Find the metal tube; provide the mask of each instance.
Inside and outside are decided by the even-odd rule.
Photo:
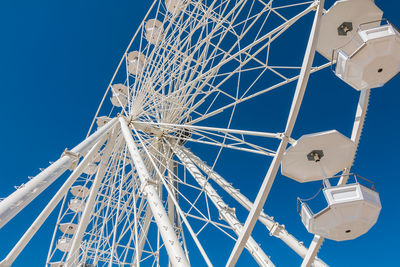
[[[80,155],[84,155],[100,138],[110,130],[117,121],[118,119],[114,118],[101,128],[83,141],[68,153],[64,153],[63,156],[48,167],[14,192],[2,201],[0,203],[0,228],[1,228],[42,192],[69,168],[70,168],[74,161],[79,159]]]
[[[229,207],[223,200],[212,186],[202,174],[193,162],[179,147],[175,146],[174,147],[168,143],[181,162],[184,164],[192,176],[196,181],[204,190],[217,209],[220,215],[232,228],[234,232],[238,235],[241,233],[243,227],[241,222],[237,218],[233,209],[229,208]],[[261,266],[275,266],[269,258],[264,252],[261,248],[251,236],[246,244],[246,247],[249,251],[260,267]]]
[[[131,133],[124,118],[120,116],[119,120],[121,125],[121,129],[132,158],[133,164],[136,169],[141,182],[143,193],[146,197],[151,210],[159,230],[171,262],[173,266],[189,266],[189,263],[177,237],[175,232],[161,201],[158,196],[158,193],[148,172],[137,147],[136,146]]]
[[[253,203],[245,196],[236,189],[214,170],[205,163],[197,156],[187,148],[181,147],[184,153],[204,172],[215,182],[223,189],[234,199],[249,211],[253,208]],[[279,238],[301,257],[303,258],[307,255],[308,248],[304,246],[302,242],[299,241],[285,229],[284,225],[281,225],[275,221],[274,221],[272,217],[261,211],[260,216],[258,219],[270,231],[270,235]],[[326,267],[327,265],[320,259],[316,257],[314,261],[314,267]]]
[[[324,240],[324,238],[317,235],[315,235],[313,239],[309,249],[306,256],[303,261],[301,265],[301,267],[310,267],[314,260]]]
[[[364,124],[368,106],[370,94],[370,89],[365,90],[361,91],[358,103],[355,117],[351,136],[351,139],[355,144],[357,148],[358,146],[361,134]],[[338,185],[342,185],[346,184],[349,176],[348,175],[349,173],[355,157],[354,153],[353,158],[351,164],[344,170],[340,179],[338,183]]]
[[[66,262],[66,266],[75,266],[78,264],[79,256],[79,251],[83,235],[90,221],[91,214],[93,209],[98,192],[107,169],[107,164],[109,160],[113,147],[114,149],[115,142],[117,135],[115,127],[114,131],[108,141],[105,148],[95,177],[92,185],[90,191],[89,195],[86,201],[85,208],[83,212],[75,234],[73,235],[71,247],[69,251],[68,256]]]
[[[258,193],[252,209],[249,214],[245,223],[244,228],[237,241],[231,253],[226,266],[233,267],[236,263],[256,223],[267,198],[275,178],[277,172],[279,168],[282,157],[288,143],[297,118],[307,84],[315,53],[315,49],[317,42],[321,17],[323,9],[324,0],[319,0],[310,35],[300,74],[291,108],[285,130],[285,136],[282,140]]]
[[[45,221],[54,209],[76,180],[81,174],[84,169],[87,165],[93,158],[95,154],[104,142],[105,137],[96,144],[91,149],[74,171],[73,171],[69,177],[63,185],[50,201],[40,214],[25,233],[22,237],[1,263],[0,261],[0,266],[10,266],[15,260],[31,239],[34,235],[40,228]]]

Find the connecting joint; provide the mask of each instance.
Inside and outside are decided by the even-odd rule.
[[[151,179],[147,179],[145,182],[145,184],[144,182],[140,188],[141,190],[142,195],[143,194],[145,194],[145,190],[144,190],[147,186],[151,185],[156,187],[160,184],[156,181]]]
[[[72,158],[72,162],[68,169],[72,171],[73,170],[77,167],[79,161],[80,155],[81,154],[77,153],[71,151],[67,149],[65,149],[61,156],[61,157],[68,156]]]
[[[219,219],[222,220],[223,218],[223,216],[221,216],[225,213],[226,214],[228,213],[233,216],[236,216],[236,209],[234,208],[232,208],[226,205],[222,206],[220,211],[219,212]]]
[[[311,4],[314,10],[318,10],[317,9],[320,4],[320,0],[316,0]]]
[[[284,225],[280,225],[279,223],[275,222],[271,228],[270,231],[270,236],[278,236],[278,234],[281,230],[282,229],[286,228],[285,227]]]
[[[284,133],[280,133],[278,134],[280,139],[285,140],[289,143],[292,144],[293,144],[297,141],[296,140],[292,138],[289,136],[288,136]]]
[[[133,124],[135,120],[135,117],[134,116],[131,116],[123,118],[125,119],[129,128],[132,128]]]

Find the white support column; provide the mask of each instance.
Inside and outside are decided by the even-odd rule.
[[[223,200],[212,186],[202,174],[200,171],[192,161],[179,147],[175,146],[174,147],[168,143],[181,162],[182,162],[197,182],[204,190],[207,195],[213,203],[217,209],[222,219],[224,219],[232,228],[234,232],[238,235],[240,234],[243,228],[242,224],[236,217],[234,209],[230,208]],[[246,247],[258,264],[260,266],[275,266],[269,258],[264,252],[261,248],[251,236],[246,244]]]
[[[358,103],[355,117],[351,136],[351,140],[355,143],[356,147],[358,147],[359,142],[362,131],[364,124],[368,106],[370,94],[370,89],[365,90],[361,91]],[[343,185],[347,183],[348,178],[347,174],[349,174],[352,165],[354,161],[355,155],[356,154],[354,154],[352,162],[343,172],[343,176],[339,179],[338,185]]]
[[[174,185],[174,179],[175,181],[174,175],[176,175],[175,172],[175,168],[173,160],[173,154],[171,150],[170,156],[171,158],[166,160],[168,161],[166,162],[167,166],[167,172],[169,184]],[[175,207],[171,196],[168,196],[167,200],[168,214],[170,220],[172,224],[176,227],[178,225],[175,225]],[[176,199],[176,191],[174,187],[172,185],[170,188]]]
[[[170,221],[161,201],[158,196],[157,190],[152,181],[137,147],[133,139],[131,131],[128,127],[124,118],[120,116],[119,120],[121,124],[121,129],[132,158],[133,163],[139,176],[143,193],[146,197],[159,230],[171,262],[173,266],[189,266],[189,263],[179,242],[173,227]]]
[[[49,186],[70,167],[76,161],[78,161],[81,155],[85,155],[92,146],[113,127],[117,120],[115,117],[105,125],[82,142],[69,152],[63,154],[63,156],[33,178],[2,201],[0,203],[0,229],[10,220],[15,216],[44,190]]]
[[[310,267],[314,260],[324,240],[324,238],[317,235],[315,235],[312,241],[306,256],[303,261],[301,265],[301,267]]]
[[[92,185],[90,191],[88,198],[86,200],[85,208],[80,219],[77,229],[74,235],[73,235],[71,247],[68,254],[66,262],[66,266],[77,266],[79,258],[80,247],[83,237],[85,231],[90,221],[91,216],[97,195],[101,185],[101,183],[106,173],[107,167],[111,153],[114,147],[117,136],[117,131],[120,127],[114,127],[114,131],[113,131],[111,136],[108,140],[105,148],[96,174]]]
[[[84,169],[91,161],[96,153],[104,142],[106,137],[102,137],[104,138],[92,147],[92,148],[77,167],[59,190],[54,196],[36,219],[18,242],[10,252],[0,264],[1,267],[11,266],[11,265],[22,251],[34,235],[40,228],[45,221],[63,197],[68,191],[72,185],[81,174]]]
[[[271,188],[280,165],[283,154],[286,148],[297,118],[305,91],[307,84],[315,53],[315,49],[317,42],[321,17],[323,12],[324,0],[319,0],[306,50],[301,69],[294,97],[288,119],[285,131],[285,136],[282,140],[272,161],[269,169],[260,188],[253,206],[245,223],[244,228],[237,241],[231,253],[226,266],[233,267],[236,263],[259,217],[266,200]]]
[[[223,189],[234,199],[249,211],[253,208],[253,203],[245,196],[238,190],[229,183],[221,176],[187,148],[181,146],[181,148],[186,155],[204,172],[215,182]],[[307,255],[308,248],[303,245],[303,242],[299,241],[286,230],[284,225],[281,225],[275,221],[274,221],[272,217],[264,213],[264,211],[261,211],[259,219],[260,222],[265,225],[270,232],[270,235],[279,238],[301,257],[303,258]],[[327,265],[320,259],[316,257],[314,263],[314,267],[326,267]]]
[[[370,93],[370,89],[368,89],[361,91],[358,104],[354,122],[352,132],[351,139],[356,145],[357,148],[362,131],[368,106]],[[313,259],[316,255],[321,245],[325,238],[315,235],[308,252],[307,255],[310,258],[305,258],[301,267],[310,266]],[[347,174],[349,174],[352,165],[355,157],[354,153],[353,158],[351,165],[346,168],[343,172],[341,177],[337,185],[343,185],[347,183],[348,178]],[[328,182],[330,187],[329,181],[327,179],[323,181]]]

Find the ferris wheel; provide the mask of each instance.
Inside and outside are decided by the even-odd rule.
[[[371,181],[351,172],[366,114],[371,89],[382,86],[394,77],[400,70],[400,32],[383,15],[383,11],[371,0],[340,0],[324,10],[324,1],[222,0],[154,0],[123,56],[97,111],[86,139],[71,150],[66,149],[60,158],[0,202],[0,228],[5,225],[43,191],[65,173],[65,181],[0,265],[10,266],[54,210],[59,207],[57,220],[49,245],[46,266],[217,266],[223,264],[234,267],[242,253],[254,259],[249,265],[279,266],[279,259],[268,253],[268,246],[260,245],[260,238],[252,233],[256,224],[261,225],[271,237],[279,240],[298,255],[301,266],[328,266],[317,254],[324,239],[340,241],[355,239],[369,231],[377,221],[381,208],[379,195]],[[310,76],[326,68],[332,68],[332,79],[341,78],[343,86],[360,92],[350,138],[333,129],[308,133],[295,140],[292,135]],[[326,201],[326,207],[318,211],[311,208],[311,199],[298,199],[298,214],[292,214],[314,238],[308,247],[263,209],[279,169],[281,175],[301,183],[321,181],[321,194]],[[231,176],[240,176],[256,194],[254,202],[236,186]],[[260,162],[269,163],[264,177],[255,177],[251,170]],[[254,159],[254,166],[233,166],[233,158],[246,158]],[[275,120],[280,116],[285,120],[279,124]],[[210,253],[219,248],[222,253]],[[317,51],[321,58],[314,60]]]

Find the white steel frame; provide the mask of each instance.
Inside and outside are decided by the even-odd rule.
[[[76,266],[89,258],[96,265],[140,265],[151,261],[153,265],[161,265],[164,254],[171,266],[190,266],[187,238],[191,238],[207,266],[213,265],[199,237],[204,229],[210,225],[233,240],[237,239],[226,265],[234,266],[245,247],[259,266],[275,266],[251,234],[257,221],[265,225],[271,235],[280,239],[303,259],[302,266],[328,266],[316,256],[323,241],[323,237],[315,236],[309,249],[262,210],[273,183],[287,145],[294,142],[291,136],[302,101],[310,74],[329,66],[331,62],[312,68],[324,0],[318,0],[273,8],[273,1],[253,0],[253,4],[262,4],[262,11],[240,21],[239,15],[248,1],[239,0],[234,3],[227,1],[214,1],[207,6],[200,1],[178,1],[183,8],[175,13],[168,13],[160,0],[155,0],[129,45],[96,112],[97,117],[118,73],[122,69],[128,53],[134,44],[146,56],[146,71],[135,77],[126,70],[127,104],[119,114],[73,149],[63,152],[63,156],[0,203],[0,229],[68,169],[73,171],[63,185],[3,261],[0,266],[10,266],[58,204],[62,202],[47,261],[48,266],[56,256],[57,226],[66,218],[78,225],[72,237],[70,248],[59,259],[68,266]],[[237,105],[293,82],[298,81],[284,132],[280,133],[231,129],[232,118]],[[272,157],[272,162],[253,203],[213,169],[223,148]],[[271,66],[258,58],[259,54],[266,50],[268,56],[272,43],[291,26],[312,11],[316,11],[302,65],[301,67],[285,66]],[[265,23],[271,14],[283,20],[281,24],[265,33],[257,32],[255,40],[240,48],[240,41],[251,27],[265,16]],[[369,90],[361,92],[351,138],[358,146],[369,99]],[[154,45],[146,44],[144,30],[146,19],[155,15],[166,26]],[[213,165],[209,166],[187,147],[186,142],[218,147],[219,151]],[[78,197],[82,202],[82,212],[72,212],[67,203],[71,199],[67,192],[76,184],[90,189],[87,197]],[[223,189],[226,194],[240,204],[249,214],[244,224],[239,221],[233,208],[217,191],[211,181]],[[200,125],[204,121],[230,109],[232,110],[227,127],[215,127]],[[254,92],[251,90],[266,70],[282,80]],[[243,93],[239,95],[240,78],[243,73],[262,70]],[[272,138],[280,141],[276,150],[266,148],[251,141],[246,137]],[[306,5],[308,7],[289,19],[280,13],[281,9]],[[235,75],[238,76],[236,92],[229,93],[220,88]],[[85,174],[85,170],[94,162],[97,155],[101,157],[95,174]],[[223,39],[230,34],[238,39],[228,48],[223,48]],[[287,77],[280,69],[300,70],[300,74]],[[209,200],[224,222],[213,219]],[[190,199],[180,187],[196,192],[196,198]],[[193,219],[204,224],[199,230],[192,226]],[[197,208],[201,199],[205,199],[206,211]],[[256,62],[260,67],[243,68],[250,62]],[[227,72],[221,71],[229,63],[235,67]],[[190,46],[190,38],[199,38],[195,45]],[[216,105],[221,97],[225,99],[223,105]],[[338,184],[347,183],[344,175]],[[208,100],[208,109],[201,109]],[[350,165],[342,174],[348,174]]]

